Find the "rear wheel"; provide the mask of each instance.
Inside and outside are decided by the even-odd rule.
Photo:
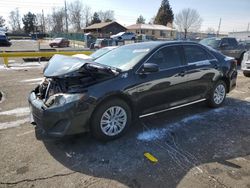
[[[91,131],[94,137],[100,140],[105,141],[112,140],[118,138],[124,134],[128,128],[131,122],[131,111],[128,105],[122,100],[118,99],[113,99],[115,100],[110,100],[105,102],[99,106],[97,108],[92,117],[91,124]]]
[[[243,52],[237,62],[237,65],[241,65],[244,55],[245,52]]]
[[[250,72],[243,71],[244,76],[246,77],[250,77]]]
[[[207,101],[208,106],[214,108],[221,106],[225,100],[226,96],[226,92],[227,88],[226,90],[227,87],[224,81],[221,80],[217,82],[214,86],[210,93],[208,98]]]

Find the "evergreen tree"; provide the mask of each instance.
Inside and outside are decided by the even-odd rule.
[[[91,25],[96,23],[100,23],[101,21],[99,17],[99,15],[96,11],[93,15],[93,17],[91,21]]]
[[[145,24],[145,19],[141,14],[137,19],[136,24]]]
[[[36,19],[36,15],[31,13],[32,12],[29,12],[25,15],[24,16],[22,20],[24,25],[24,29],[25,33],[29,33],[33,32],[33,34],[36,30],[37,23]]]
[[[172,24],[174,19],[174,15],[171,7],[168,0],[162,0],[161,7],[159,9],[154,21],[154,24],[166,25],[165,26],[169,23],[171,23]]]

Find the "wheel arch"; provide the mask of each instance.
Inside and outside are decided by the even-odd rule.
[[[115,93],[104,97],[97,101],[96,106],[92,113],[90,117],[90,121],[92,119],[95,112],[98,108],[101,105],[106,102],[110,100],[117,99],[119,99],[125,102],[129,107],[131,111],[132,117],[133,118],[135,114],[134,112],[136,111],[135,108],[135,106],[131,98],[125,94],[121,93]]]

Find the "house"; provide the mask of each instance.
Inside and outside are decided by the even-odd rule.
[[[125,27],[118,23],[114,21],[112,22],[104,22],[91,25],[85,28],[84,31],[86,33],[90,33],[95,36],[98,37],[110,37],[110,35],[116,34],[120,32],[125,32],[127,30],[126,27]]]
[[[128,31],[136,33],[137,35],[144,34],[149,36],[153,36],[154,38],[161,39],[171,39],[175,38],[175,32],[176,30],[172,28],[163,25],[149,24],[135,24],[127,27],[127,29]]]

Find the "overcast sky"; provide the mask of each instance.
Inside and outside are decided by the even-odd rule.
[[[201,30],[204,31],[209,27],[211,27],[217,30],[220,18],[222,18],[221,31],[224,32],[240,31],[247,30],[248,23],[250,23],[250,0],[182,0],[169,0],[173,10],[176,15],[181,9],[186,8],[192,8],[197,9],[203,19],[203,22]],[[83,4],[87,4],[91,7],[93,12],[101,10],[115,10],[115,15],[116,21],[123,25],[129,25],[134,24],[138,16],[141,14],[146,18],[146,22],[149,22],[152,17],[156,14],[161,2],[161,0],[91,0],[82,0]],[[29,11],[36,13],[41,13],[43,8],[45,14],[50,13],[53,7],[57,7],[64,6],[64,0],[0,0],[0,15],[4,17],[7,21],[8,19],[9,12],[17,7],[19,8],[21,14],[27,13]],[[67,0],[68,3],[74,0]]]

